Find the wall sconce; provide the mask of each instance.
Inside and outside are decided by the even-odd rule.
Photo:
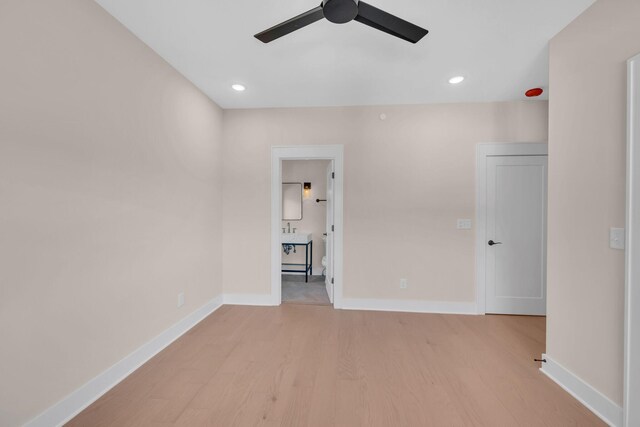
[[[311,193],[311,183],[309,182],[305,182],[304,185],[304,198],[307,199],[310,197]]]

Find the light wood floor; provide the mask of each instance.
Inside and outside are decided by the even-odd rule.
[[[70,426],[125,426],[142,425],[165,426],[231,426],[276,425],[299,426],[587,426],[604,424],[580,404],[537,370],[539,365],[531,360],[544,352],[545,319],[532,317],[435,315],[334,310],[330,307],[297,305],[284,305],[280,307],[224,306],[150,361],[71,421]]]

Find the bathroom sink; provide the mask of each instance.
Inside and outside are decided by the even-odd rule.
[[[291,244],[295,243],[302,244],[306,244],[312,240],[312,233],[306,233],[303,232],[299,233],[281,233],[281,243],[286,244]]]

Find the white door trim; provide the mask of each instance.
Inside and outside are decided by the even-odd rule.
[[[634,371],[630,365],[633,360],[637,365],[640,356],[640,344],[638,340],[640,324],[640,225],[637,220],[640,216],[640,143],[640,119],[638,118],[640,106],[640,82],[636,77],[640,64],[640,54],[628,60],[628,106],[627,159],[626,236],[625,275],[625,284],[624,377],[624,398],[623,409],[624,425],[629,427],[638,423],[640,419],[640,407],[631,403],[640,400],[640,392],[637,373],[633,381],[631,375]],[[636,364],[633,369],[639,369]]]
[[[477,145],[476,150],[477,157],[476,164],[476,305],[478,314],[486,314],[486,265],[485,261],[486,257],[486,243],[487,239],[486,232],[486,204],[487,178],[486,158],[492,156],[521,156],[548,155],[548,147],[546,143],[487,143]]]
[[[272,147],[271,160],[271,280],[272,287],[271,292],[271,300],[273,305],[281,305],[281,265],[282,261],[281,238],[282,174],[282,160],[333,160],[335,173],[334,188],[334,223],[335,227],[334,238],[334,308],[342,308],[343,282],[343,214],[344,152],[343,145],[301,145],[299,146],[278,146]]]

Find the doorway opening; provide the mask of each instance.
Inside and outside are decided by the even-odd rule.
[[[333,160],[282,160],[282,179],[282,280],[281,287],[282,303],[322,305],[331,305],[330,266],[331,249],[329,240],[331,231],[326,228],[332,225],[332,202]]]
[[[271,229],[272,237],[271,260],[272,298],[274,306],[284,303],[342,306],[342,229],[343,147],[338,145],[316,146],[274,147],[272,151],[272,214]]]

